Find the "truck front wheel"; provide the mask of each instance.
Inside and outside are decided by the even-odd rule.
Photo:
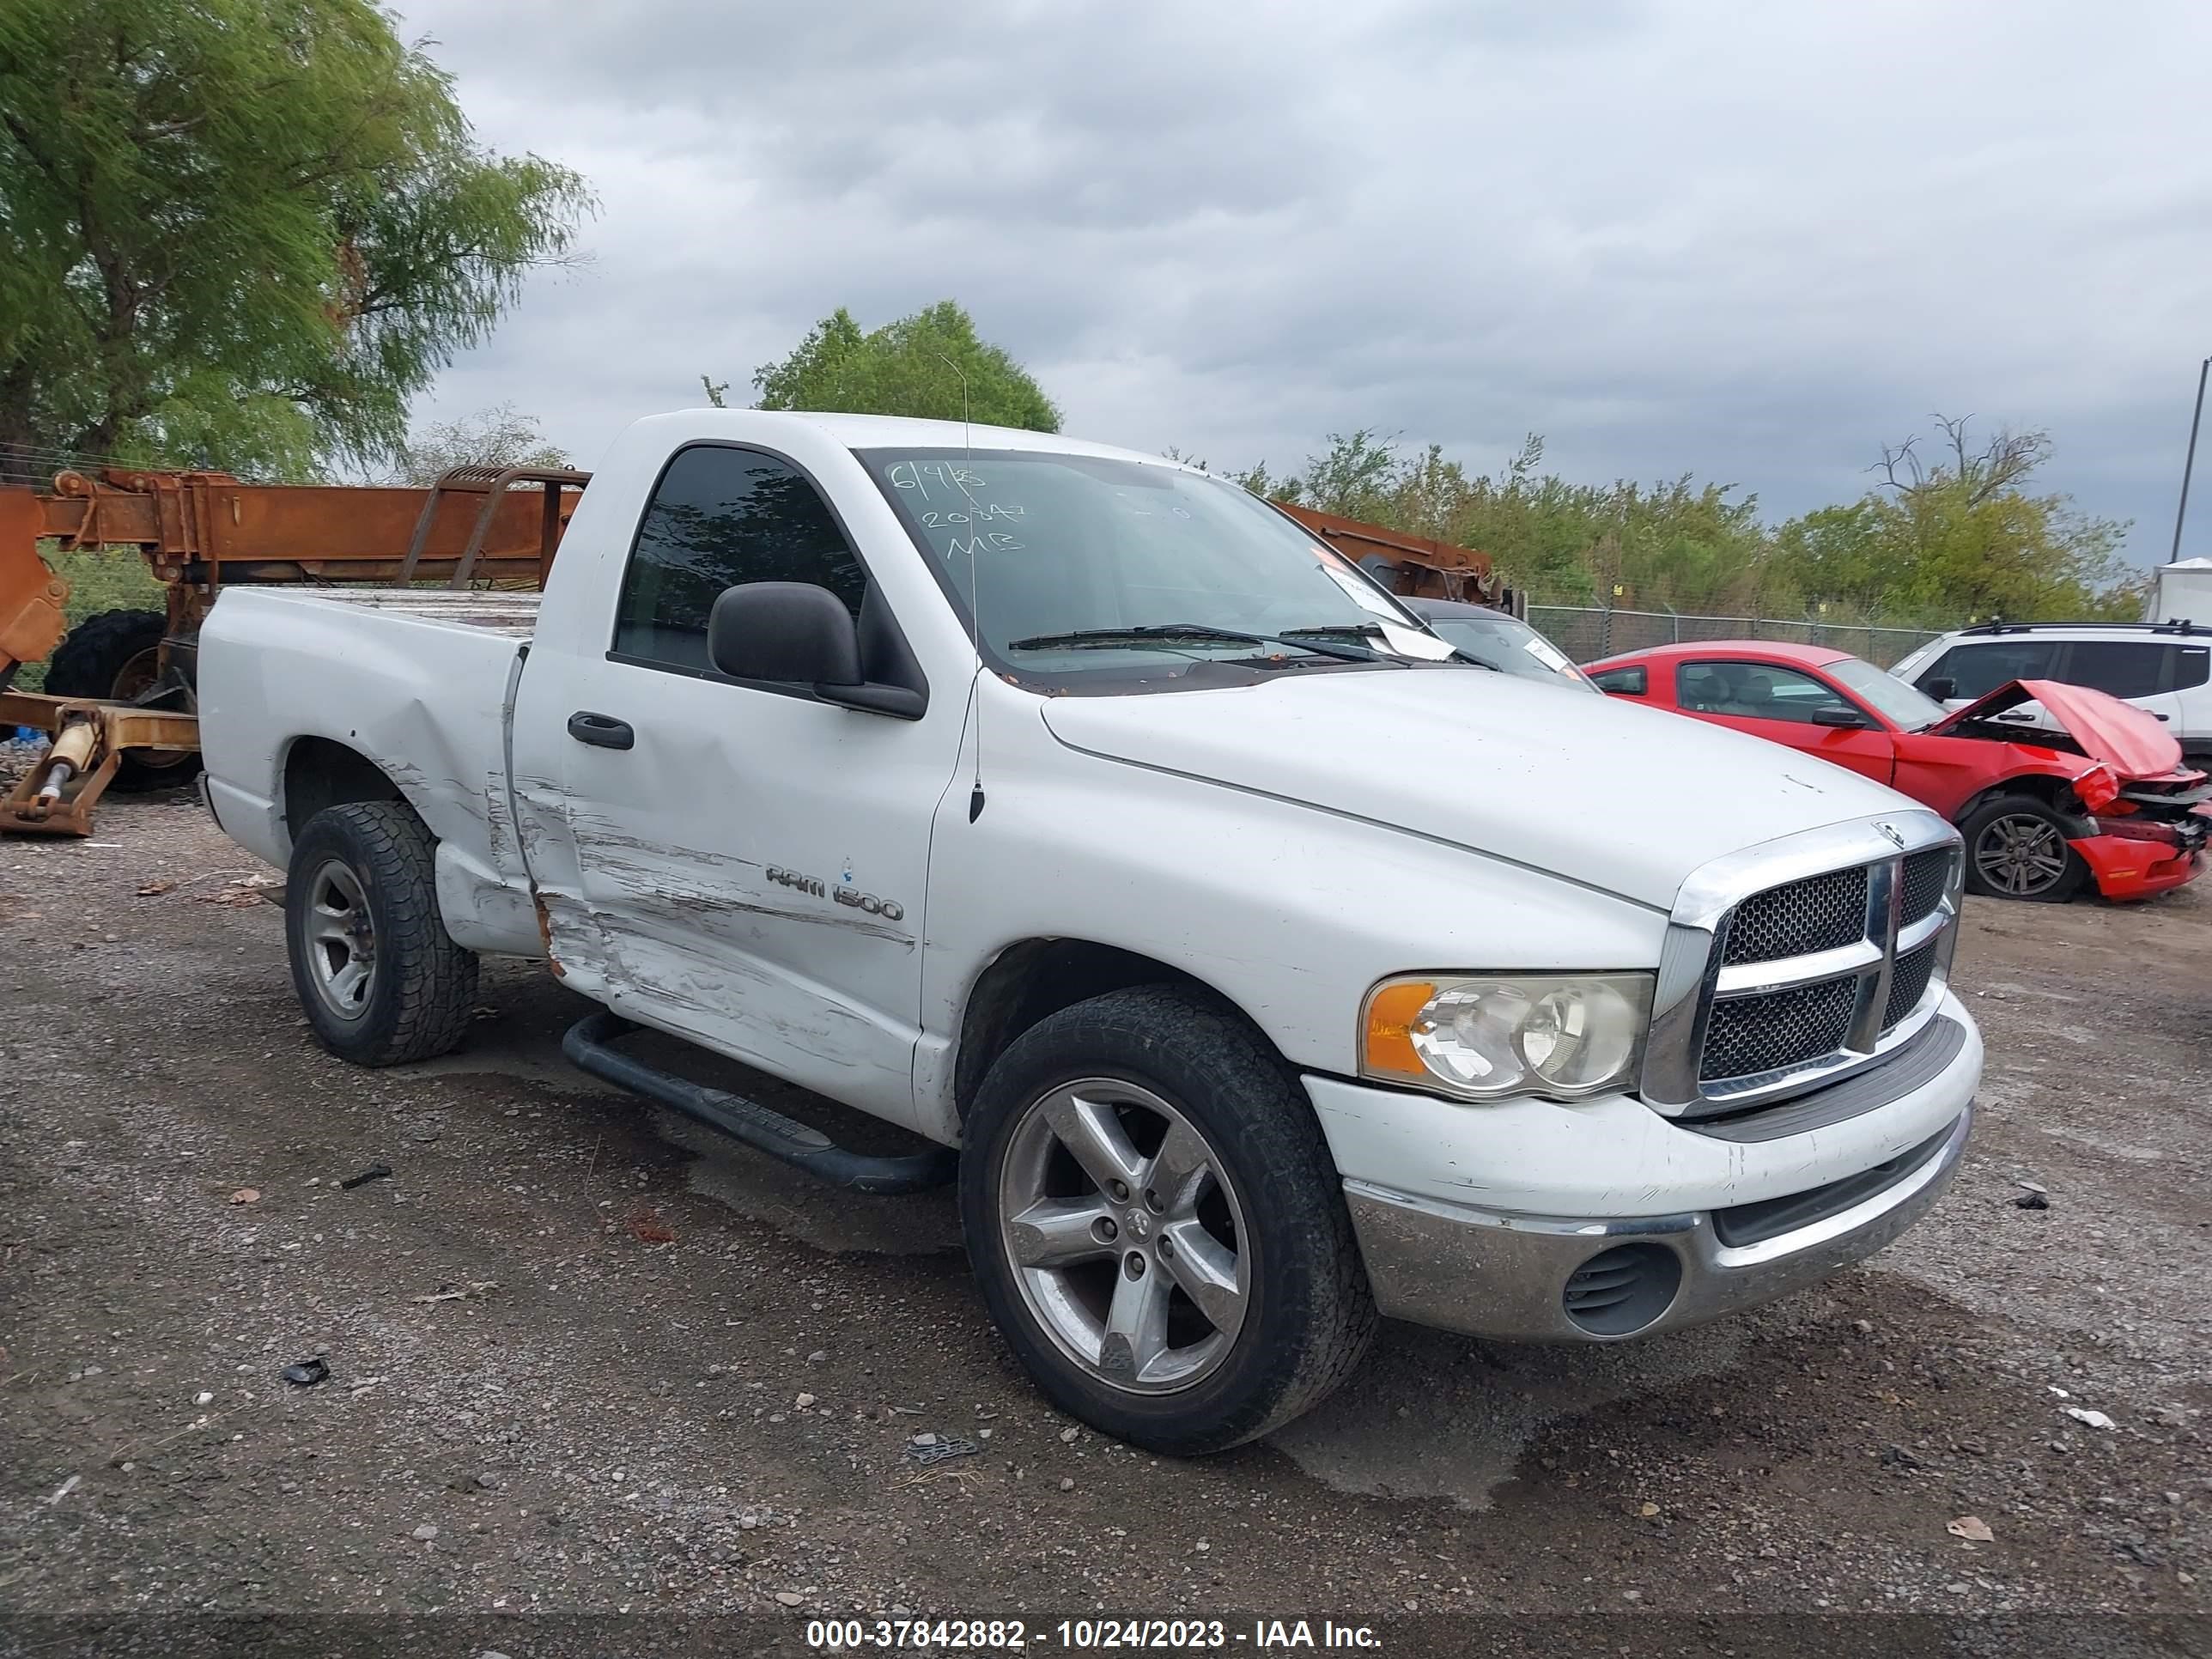
[[[442,925],[434,891],[434,840],[414,812],[400,802],[378,801],[341,804],[316,813],[296,839],[288,869],[286,913],[288,949],[295,994],[318,1040],[331,1052],[357,1065],[380,1066],[434,1057],[459,1045],[471,1017],[477,972],[476,955],[454,944]]]
[[[1376,1319],[1332,1158],[1296,1076],[1254,1031],[1214,1001],[1180,988],[1150,986],[1117,991],[1060,1010],[1023,1034],[989,1069],[967,1122],[960,1202],[968,1250],[990,1313],[1024,1367],[1057,1406],[1117,1438],[1164,1454],[1190,1456],[1256,1438],[1316,1403],[1357,1367]]]

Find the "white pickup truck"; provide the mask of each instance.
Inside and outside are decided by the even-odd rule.
[[[1291,520],[1231,485],[1174,463],[1049,435],[880,418],[700,410],[644,419],[620,436],[578,506],[543,593],[230,588],[204,630],[198,686],[209,806],[235,841],[288,871],[287,932],[298,997],[319,1041],[362,1065],[422,1060],[463,1040],[480,953],[532,956],[603,1008],[569,1037],[580,1061],[855,1189],[884,1191],[953,1174],[972,1266],[991,1315],[1041,1387],[1064,1409],[1136,1444],[1188,1455],[1249,1440],[1313,1404],[1353,1368],[1381,1313],[1489,1338],[1603,1342],[1690,1324],[1796,1287],[1886,1244],[1936,1200],[1964,1152],[1983,1055],[1977,1029],[1947,988],[1961,873],[1952,827],[1880,785],[1757,739],[1475,665]],[[613,1046],[633,1026],[654,1027],[917,1133],[924,1152],[861,1157],[747,1100],[655,1073]]]

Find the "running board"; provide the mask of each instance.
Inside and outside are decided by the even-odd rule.
[[[902,1195],[944,1186],[955,1177],[958,1155],[950,1148],[934,1147],[922,1153],[893,1156],[860,1154],[838,1146],[820,1132],[745,1097],[691,1082],[614,1049],[612,1042],[641,1028],[614,1013],[604,1011],[582,1018],[564,1034],[562,1050],[573,1065],[598,1078],[643,1096],[845,1190],[872,1195]]]

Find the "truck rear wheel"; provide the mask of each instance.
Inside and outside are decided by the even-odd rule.
[[[117,610],[99,613],[76,625],[56,648],[48,665],[45,689],[52,696],[133,703],[145,701],[159,683],[159,653],[168,627],[165,615],[153,611]],[[190,781],[202,768],[199,753],[189,749],[132,749],[121,754],[112,786],[117,790],[140,791],[173,787]]]
[[[422,821],[403,803],[380,801],[342,804],[316,813],[296,839],[288,870],[285,912],[288,949],[295,994],[319,1042],[353,1064],[378,1066],[422,1060],[448,1052],[460,1042],[471,1016],[477,974],[477,957],[454,943],[443,927],[434,892],[434,841]]]
[[[1296,1076],[1254,1031],[1212,1000],[1177,988],[1152,986],[1121,990],[1060,1010],[1023,1034],[989,1069],[967,1122],[960,1183],[963,1235],[988,1308],[1018,1358],[1055,1405],[1117,1438],[1168,1455],[1199,1455],[1254,1439],[1316,1404],[1354,1370],[1373,1334],[1376,1316],[1331,1157]]]

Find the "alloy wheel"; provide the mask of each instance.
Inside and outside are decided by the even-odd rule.
[[[1251,1303],[1250,1262],[1243,1204],[1215,1150],[1188,1117],[1156,1093],[1126,1080],[1093,1077],[1056,1086],[1025,1108],[1010,1136],[998,1183],[1000,1243],[1029,1310],[1058,1347],[1103,1382],[1132,1394],[1165,1394],[1196,1385],[1227,1358]]]
[[[362,884],[350,866],[333,859],[320,866],[312,879],[307,915],[307,951],[315,990],[326,1008],[343,1019],[357,1019],[366,1012],[374,988],[376,959],[374,923]]]
[[[2031,897],[2051,889],[2065,874],[2070,854],[2057,826],[2042,818],[2024,814],[1996,818],[1984,827],[1973,850],[1977,870],[1995,890],[2011,896]]]

